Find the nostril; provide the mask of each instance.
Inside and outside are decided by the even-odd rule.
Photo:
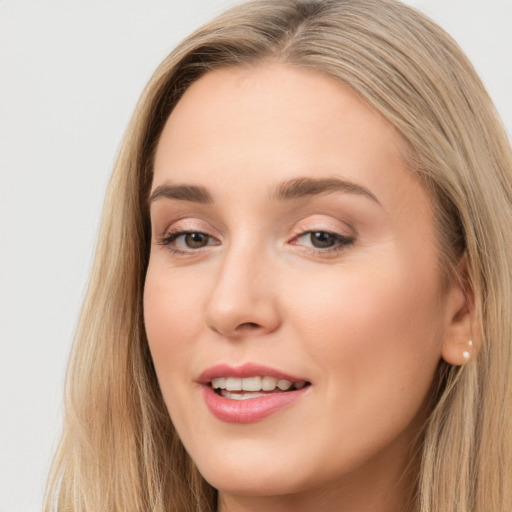
[[[237,328],[237,330],[252,330],[256,329],[260,327],[260,325],[254,322],[247,322],[240,324]]]
[[[239,335],[243,333],[254,331],[262,328],[262,326],[255,322],[244,322],[235,327],[233,331],[229,332],[219,328],[214,325],[207,325],[211,330],[217,334],[229,336],[233,335],[235,336]]]

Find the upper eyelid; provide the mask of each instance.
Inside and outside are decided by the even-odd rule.
[[[194,217],[193,219],[185,217],[186,218],[175,219],[165,224],[165,227],[158,229],[158,222],[152,219],[152,223],[154,234],[157,236],[164,237],[170,233],[174,233],[181,232],[185,233],[196,232],[200,232],[215,237],[219,237],[219,230],[212,227],[209,222],[199,218]]]
[[[348,238],[356,238],[358,233],[353,224],[349,223],[330,213],[319,212],[315,213],[312,212],[301,218],[294,220],[292,224],[288,224],[288,227],[283,226],[283,230],[289,232],[289,240],[306,233],[314,231],[323,231],[327,232]],[[174,219],[170,218],[162,228],[158,218],[152,218],[153,232],[154,236],[160,239],[166,237],[169,233],[186,232],[198,232],[206,234],[219,240],[224,239],[228,233],[228,229],[219,218],[213,223],[202,216],[197,215],[193,213],[191,216],[185,215],[176,216]]]
[[[200,234],[204,235],[210,239],[218,242],[217,238],[209,234],[202,231],[198,231],[193,230],[189,231],[177,231],[173,233],[169,232],[166,238],[173,238],[173,240],[176,240],[187,235],[192,234]]]
[[[312,228],[314,229],[308,229],[304,231],[302,231],[293,237],[296,238],[301,237],[311,233],[326,233],[343,238],[355,238],[351,235],[345,234],[346,233],[341,233],[336,230],[328,229],[318,229]]]
[[[356,229],[351,224],[337,220],[335,221],[315,220],[304,219],[296,224],[297,228],[294,229],[295,237],[313,231],[323,231],[342,236],[347,237],[355,238],[358,234]]]

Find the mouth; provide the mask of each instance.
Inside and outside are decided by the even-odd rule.
[[[209,384],[216,394],[225,398],[233,400],[244,400],[264,397],[275,394],[286,393],[292,391],[300,390],[311,384],[304,380],[293,381],[285,379],[280,379],[270,376],[237,377],[230,376],[228,377],[217,377],[212,379]]]
[[[203,399],[210,412],[219,420],[229,423],[254,423],[301,402],[309,393],[312,383],[302,377],[295,377],[270,367],[251,363],[246,363],[239,366],[220,364],[205,370],[199,377],[197,382],[201,385]]]

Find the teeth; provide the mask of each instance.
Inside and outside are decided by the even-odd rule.
[[[262,389],[262,378],[260,377],[250,377],[252,378],[247,378],[241,379],[242,383],[242,390],[247,391],[258,391]]]
[[[212,379],[211,384],[214,389],[218,389],[230,391],[249,391],[253,392],[262,391],[274,391],[276,387],[283,391],[289,390],[293,387],[295,389],[301,389],[306,385],[305,381],[292,382],[284,379],[279,380],[273,377],[267,376],[257,377],[240,378],[232,377],[221,377]]]
[[[265,391],[270,391],[274,390],[277,384],[277,379],[271,377],[266,376],[262,378],[262,389]]]
[[[292,387],[292,383],[290,381],[284,380],[278,380],[277,383],[277,387],[282,390],[285,391],[291,388]]]
[[[238,378],[228,377],[226,380],[225,388],[228,390],[233,391],[238,391],[242,390],[242,379]]]
[[[221,394],[224,398],[227,398],[237,400],[244,400],[256,398],[266,396],[265,393],[234,393],[227,390],[223,390],[222,389]]]
[[[224,388],[225,390],[226,386],[226,378],[216,378],[212,380],[212,387],[215,389]]]

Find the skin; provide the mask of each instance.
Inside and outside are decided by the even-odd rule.
[[[191,85],[169,117],[157,148],[152,189],[171,183],[205,187],[213,200],[208,203],[158,196],[150,205],[153,239],[144,295],[145,320],[149,344],[163,396],[180,438],[205,479],[219,490],[218,511],[294,511],[395,512],[403,509],[411,483],[411,447],[425,416],[425,406],[438,363],[443,356],[456,362],[468,337],[468,315],[463,291],[455,285],[442,294],[431,203],[426,191],[401,158],[400,139],[390,124],[342,84],[320,73],[284,65],[265,63],[260,66],[212,71]],[[246,424],[227,423],[214,417],[206,406],[196,380],[203,370],[223,362],[234,366],[248,362],[263,364],[308,380],[311,385],[301,399],[258,422]],[[280,183],[300,177],[341,179],[365,188],[372,195],[340,190],[278,200],[273,192]],[[333,247],[315,247],[311,232],[335,233]],[[203,247],[189,247],[183,232],[203,233]],[[172,242],[164,244],[169,231],[176,235]]]

